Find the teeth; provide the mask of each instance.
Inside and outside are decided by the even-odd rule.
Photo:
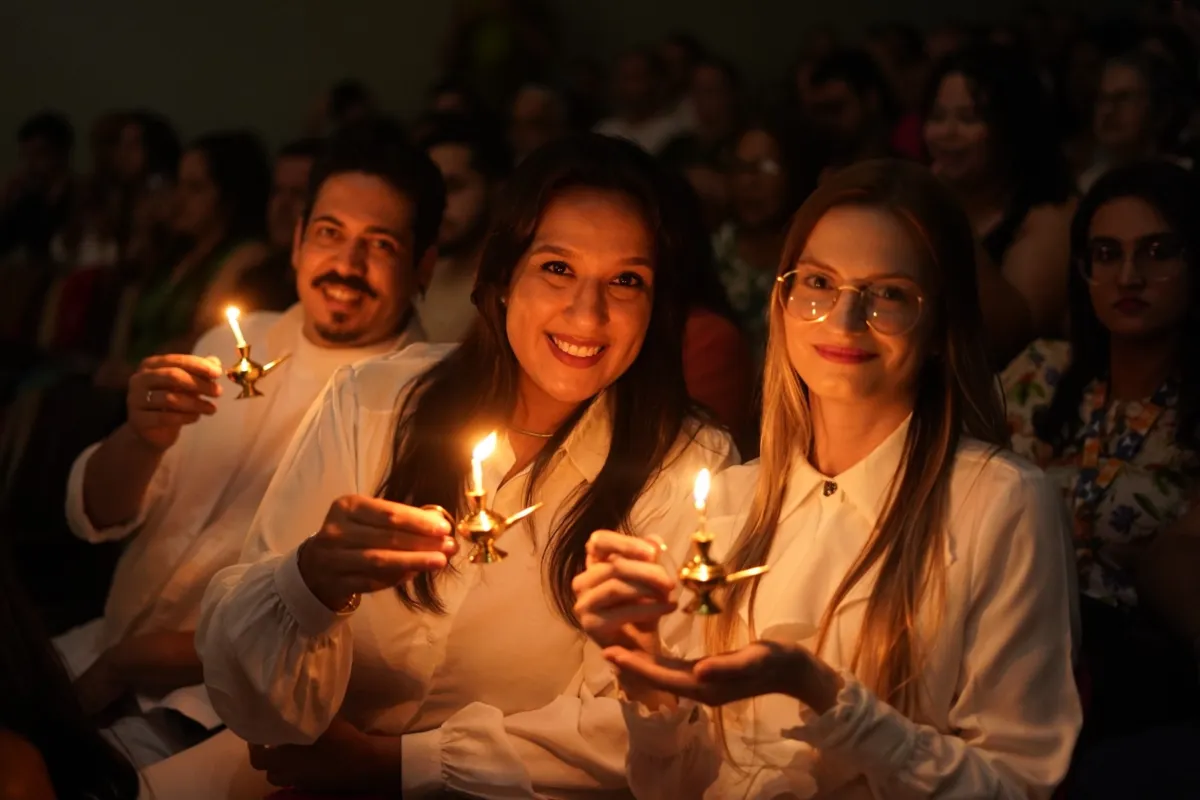
[[[332,299],[338,301],[352,301],[358,299],[360,295],[358,291],[344,287],[338,286],[330,286],[325,289],[326,294]]]
[[[585,358],[595,356],[603,350],[603,346],[584,347],[575,345],[562,341],[555,337],[551,336],[552,341],[558,349],[568,354],[576,357]]]

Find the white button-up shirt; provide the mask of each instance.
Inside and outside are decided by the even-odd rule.
[[[612,428],[603,396],[581,419],[534,494],[546,505],[499,542],[510,557],[485,567],[466,562],[469,547],[463,547],[437,581],[446,614],[408,611],[393,590],[366,595],[352,616],[335,615],[312,595],[298,572],[296,549],[322,523],[333,500],[347,494],[375,495],[390,464],[398,393],[451,349],[425,345],[339,371],[294,440],[254,522],[241,563],[217,575],[207,593],[197,639],[210,696],[228,726],[248,741],[264,744],[312,743],[337,713],[367,732],[400,735],[404,796],[417,797],[449,790],[485,797],[565,797],[628,796],[625,779],[626,733],[612,671],[591,642],[555,612],[542,561],[553,524],[603,468]],[[635,504],[631,519],[635,531],[674,527],[697,470],[725,466],[733,450],[726,435],[702,428],[694,440],[666,465]],[[495,510],[507,516],[523,508],[530,469],[500,485],[516,461],[505,436],[494,455],[484,462],[483,479]]]
[[[115,570],[103,617],[55,640],[73,673],[80,674],[107,648],[129,636],[164,631],[187,631],[195,629],[204,592],[214,574],[237,561],[251,522],[282,455],[306,412],[338,367],[424,339],[424,335],[415,318],[403,335],[366,348],[322,348],[303,336],[304,310],[297,304],[284,313],[254,313],[244,316],[241,327],[255,359],[263,363],[288,354],[289,358],[259,384],[264,396],[239,401],[237,387],[225,381],[222,396],[212,399],[217,412],[183,428],[176,443],[166,451],[148,486],[136,516],[125,523],[98,530],[85,512],[84,483],[89,462],[101,443],[89,447],[74,462],[67,486],[66,517],[74,534],[86,541],[100,542],[131,538]],[[210,727],[219,724],[200,686],[180,689],[163,698],[138,698],[143,711],[164,704]],[[230,328],[221,325],[205,334],[193,349],[196,356],[219,356],[227,364],[236,358],[235,340]]]
[[[878,797],[1009,798],[1048,797],[1066,772],[1082,718],[1072,672],[1073,598],[1068,533],[1057,491],[1040,471],[1006,452],[993,453],[979,442],[965,441],[955,456],[946,518],[945,601],[926,600],[919,625],[926,661],[919,676],[924,718],[916,723],[883,702],[848,672],[836,706],[820,717],[788,696],[769,695],[724,709],[728,745],[741,770],[724,760],[710,718],[686,701],[671,713],[628,702],[624,707],[631,732],[630,784],[638,798],[723,798]],[[834,480],[826,495],[827,479],[801,458],[790,475],[779,527],[754,604],[757,638],[801,643],[813,650],[823,612],[885,511],[888,488],[902,458],[907,422],[868,457]],[[728,469],[715,480],[712,531],[727,548],[741,530],[759,473],[758,463]],[[839,607],[820,657],[836,669],[849,669],[876,572],[859,581]],[[704,653],[702,626],[694,623],[681,648],[696,656]],[[688,543],[678,534],[671,544],[677,559]],[[726,612],[740,614],[745,644],[745,608]]]

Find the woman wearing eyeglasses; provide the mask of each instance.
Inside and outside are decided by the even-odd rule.
[[[1020,798],[1048,796],[1066,772],[1081,718],[1071,670],[1071,598],[1065,524],[1057,492],[1040,470],[1003,450],[1007,435],[984,348],[970,223],[947,191],[918,164],[877,160],[852,166],[822,184],[797,213],[785,246],[770,313],[760,462],[719,473],[708,525],[729,571],[769,564],[770,571],[718,594],[723,615],[662,618],[677,603],[675,570],[690,531],[662,531],[670,559],[645,541],[598,531],[590,541],[588,569],[574,580],[580,623],[618,667],[631,750],[627,765],[631,787],[638,798],[743,798],[860,797]]]
[[[1057,478],[1071,512],[1082,601],[1084,658],[1094,688],[1083,742],[1196,716],[1198,688],[1195,658],[1200,630],[1200,503],[1200,311],[1200,231],[1193,220],[1200,205],[1200,179],[1176,165],[1147,163],[1115,170],[1100,179],[1082,203],[1072,227],[1073,268],[1069,289],[1072,324],[1070,342],[1036,341],[1004,374],[1014,447]]]

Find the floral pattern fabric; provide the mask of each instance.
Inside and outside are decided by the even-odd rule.
[[[1099,443],[1102,457],[1118,467],[1115,477],[1098,501],[1087,509],[1086,525],[1076,525],[1076,554],[1082,593],[1112,605],[1135,606],[1138,600],[1130,576],[1105,555],[1108,548],[1145,542],[1185,513],[1200,484],[1200,454],[1176,444],[1177,413],[1173,403],[1164,408],[1131,458],[1116,459],[1141,419],[1145,420],[1150,400],[1108,403]],[[1070,345],[1065,342],[1042,340],[1035,342],[1002,373],[1013,449],[1042,467],[1059,485],[1069,508],[1083,466],[1085,442],[1084,430],[1101,385],[1094,383],[1086,388],[1078,410],[1080,425],[1075,438],[1056,455],[1049,443],[1039,439],[1032,425],[1037,411],[1050,405],[1059,379],[1070,363]]]

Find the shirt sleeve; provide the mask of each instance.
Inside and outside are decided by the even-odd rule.
[[[343,367],[305,417],[284,455],[254,519],[239,564],[218,572],[204,595],[196,641],[213,707],[232,730],[252,744],[310,744],[322,734],[341,706],[349,680],[352,658],[352,636],[346,617],[330,611],[311,593],[299,573],[296,554],[298,546],[321,525],[334,498],[358,492],[354,436],[356,429],[353,371]]]
[[[164,454],[147,487],[135,516],[126,522],[104,528],[95,528],[86,510],[84,495],[84,485],[88,463],[103,444],[99,442],[88,447],[74,461],[68,477],[65,506],[66,517],[69,527],[76,537],[92,543],[115,541],[125,538],[141,528],[149,515],[170,491],[171,480],[178,461],[178,452],[185,443],[186,428],[181,433],[179,441]]]
[[[1060,499],[1044,475],[1022,472],[1020,482],[1003,489],[1007,502],[988,504],[979,512],[977,541],[972,558],[972,587],[957,697],[948,715],[949,734],[912,721],[882,701],[848,673],[835,706],[820,716],[800,706],[801,726],[783,733],[860,767],[881,796],[904,798],[1048,798],[1065,775],[1082,719],[1071,664],[1071,639],[1067,571],[1062,542]]]
[[[570,687],[547,706],[505,716],[498,708],[477,702],[460,709],[438,728],[401,737],[403,795],[407,797],[441,796],[445,791],[473,796],[537,797],[567,790],[619,790],[626,786],[625,761],[628,741],[612,669],[592,642],[584,645],[584,660]]]

